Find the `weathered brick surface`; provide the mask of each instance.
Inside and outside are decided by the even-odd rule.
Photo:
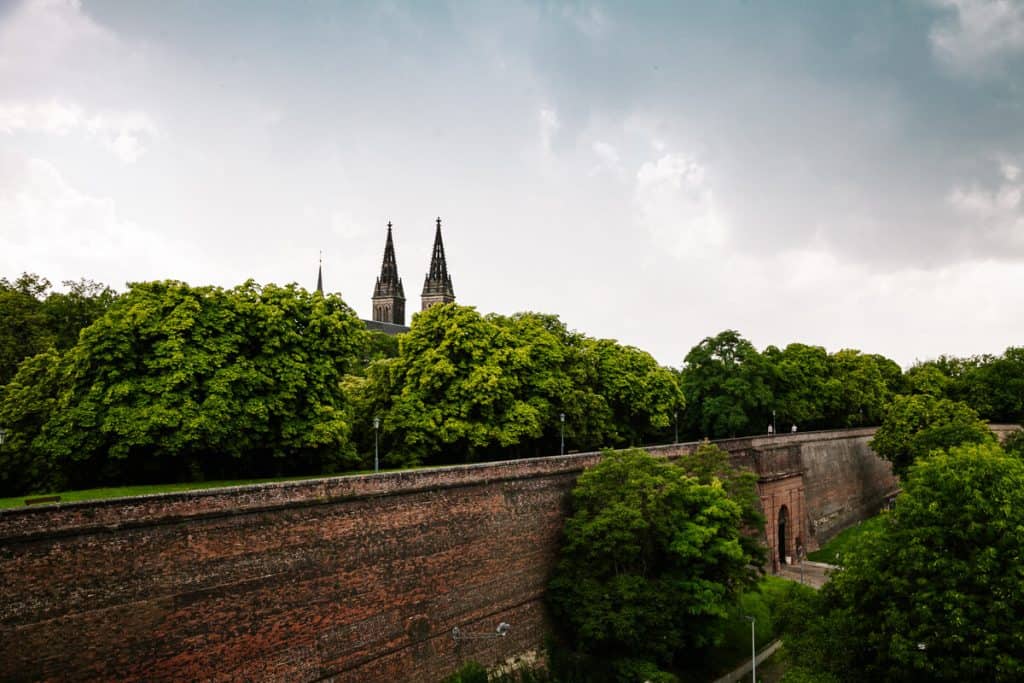
[[[541,596],[556,553],[569,489],[582,469],[598,461],[596,453],[510,462],[242,487],[0,511],[0,680],[83,680],[436,681],[470,658],[492,665],[542,645],[546,626]],[[820,540],[875,508],[897,486],[886,465],[866,448],[872,430],[850,430],[719,441],[738,463],[758,471],[768,519],[778,512],[767,507],[785,499],[792,518]],[[501,620],[513,625],[505,638],[455,641],[453,627],[472,634],[492,632]],[[694,449],[694,443],[649,448],[669,459]]]

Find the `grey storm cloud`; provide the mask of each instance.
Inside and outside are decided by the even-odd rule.
[[[416,282],[428,264],[433,219],[443,216],[449,263],[461,302],[504,313],[527,309],[559,313],[570,326],[649,349],[661,362],[678,364],[690,346],[724,328],[737,328],[760,346],[798,341],[884,353],[904,364],[940,353],[998,352],[1024,337],[1024,323],[1004,313],[1024,303],[1024,127],[1024,6],[1020,1],[915,0],[899,3],[659,3],[549,2],[261,4],[32,0],[3,6],[0,23],[0,275],[37,271],[55,281],[85,276],[112,283],[167,277],[228,285],[245,280],[312,283],[321,249],[327,285],[365,314],[381,254],[385,223],[393,221],[398,261],[406,282]]]

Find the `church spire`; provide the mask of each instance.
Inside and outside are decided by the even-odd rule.
[[[430,268],[426,276],[422,293],[422,311],[435,304],[454,302],[455,298],[452,282],[447,267],[441,231],[441,220],[439,216],[436,221],[436,230]]]
[[[322,295],[323,293],[322,261],[322,252],[321,250],[318,268],[318,274],[317,279],[316,292]]]
[[[377,279],[372,300],[373,314],[372,319],[376,321],[404,325],[405,301],[404,290],[401,279],[398,275],[392,232],[392,224],[389,220],[387,227],[387,234],[381,272]]]

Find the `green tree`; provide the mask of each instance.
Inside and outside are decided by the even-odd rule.
[[[513,334],[505,327],[481,315],[471,307],[446,304],[431,307],[415,316],[410,331],[401,337],[399,357],[387,365],[388,378],[384,379],[391,389],[382,426],[391,443],[389,458],[399,456],[410,462],[420,462],[443,454],[450,458],[477,459],[480,452],[490,448],[505,448],[542,435],[547,418],[545,409],[530,397],[524,386],[523,375],[529,372],[530,356],[518,348]]]
[[[604,402],[611,417],[606,423],[607,432],[601,435],[601,441],[590,445],[632,446],[648,443],[656,435],[665,438],[674,419],[674,414],[686,405],[673,372],[659,365],[650,354],[634,347],[621,345],[611,340],[587,340],[583,353],[593,361],[593,384],[588,388]]]
[[[59,390],[58,371],[60,356],[55,350],[51,349],[22,362],[16,374],[8,384],[0,389],[0,426],[6,429],[5,439],[0,446],[0,496],[11,496],[34,490],[40,490],[58,481],[53,461],[45,450],[37,445],[36,440],[44,424],[53,414]]]
[[[52,334],[56,348],[61,351],[70,348],[76,344],[81,330],[89,326],[105,312],[117,297],[117,293],[106,285],[83,278],[77,281],[66,281],[62,283],[68,291],[50,293],[43,303],[43,309],[48,319],[48,326]]]
[[[53,345],[55,340],[43,302],[51,286],[49,281],[35,274],[24,273],[13,282],[0,277],[0,386],[4,385],[15,375],[18,366],[24,359],[43,352]]]
[[[895,508],[883,530],[866,534],[822,592],[822,615],[804,628],[830,637],[804,641],[801,653],[825,666],[841,680],[920,681],[963,680],[1014,681],[1024,678],[1024,643],[1019,624],[1024,602],[1024,461],[1004,453],[995,443],[962,445],[917,462],[910,470]],[[821,661],[821,651],[831,649],[828,661]],[[801,643],[787,639],[787,647],[799,648]]]
[[[895,362],[877,354],[864,354],[857,350],[843,349],[830,356],[830,378],[825,387],[826,403],[826,421],[829,427],[840,428],[880,424],[886,407],[896,393],[902,389],[903,381],[901,369]]]
[[[705,648],[720,638],[722,623],[743,587],[749,585],[751,559],[741,542],[741,506],[729,498],[719,479],[704,485],[679,467],[654,458],[639,449],[607,454],[600,463],[582,473],[571,495],[572,512],[565,525],[564,539],[555,574],[549,585],[548,600],[553,615],[577,651],[601,660],[647,660],[668,667],[689,653]]]
[[[881,456],[891,461],[895,472],[902,476],[914,461],[935,451],[966,443],[980,443],[992,441],[994,437],[988,427],[968,405],[924,394],[908,396],[899,396],[889,405],[882,423],[869,445]]]
[[[950,398],[954,380],[946,374],[935,364],[930,362],[916,364],[907,371],[906,376],[908,389],[911,394],[923,394],[932,396],[936,398]]]
[[[566,445],[579,450],[604,445],[637,444],[668,429],[675,407],[683,403],[673,372],[658,365],[648,353],[607,340],[594,340],[568,330],[556,316],[533,313],[482,316],[472,308],[452,304],[430,308],[415,315],[410,331],[400,338],[398,358],[373,364],[368,371],[369,382],[359,387],[363,409],[381,415],[388,461],[394,464],[450,461],[472,461],[486,458],[548,455],[558,451],[561,427],[560,415],[565,414]]]
[[[1024,421],[1024,347],[1008,347],[1002,356],[993,358],[988,357],[965,374],[962,383],[967,385],[963,390],[971,404],[986,418],[996,422],[1017,423]]]
[[[830,358],[823,347],[794,343],[786,346],[784,351],[770,345],[762,354],[768,370],[769,384],[773,398],[771,404],[777,412],[777,423],[784,430],[791,424],[799,425],[803,430],[825,427],[825,406],[826,385],[830,377]]]
[[[350,419],[342,388],[342,375],[358,361],[365,333],[363,325],[339,298],[312,295],[296,287],[260,286],[250,282],[231,290],[170,282],[136,283],[93,324],[82,331],[77,343],[57,361],[46,360],[46,372],[55,372],[53,402],[23,401],[17,392],[5,392],[2,410],[17,442],[52,457],[62,479],[51,484],[74,486],[246,475],[251,476],[336,471],[356,462],[350,436]]]
[[[1008,435],[1003,443],[1003,448],[1007,453],[1018,457],[1024,459],[1024,430],[1018,430]]]
[[[767,552],[763,542],[764,516],[761,510],[761,502],[757,487],[758,475],[743,467],[732,465],[729,453],[717,445],[705,440],[691,453],[680,457],[676,462],[687,474],[694,477],[702,484],[712,485],[715,481],[720,482],[729,498],[741,507],[741,526],[744,532],[740,539],[744,552],[752,559],[748,569],[752,581],[760,576],[767,557]]]
[[[687,400],[689,408],[686,412],[686,425],[691,434],[717,438],[762,432],[770,421],[772,396],[766,377],[766,369],[763,360],[751,343],[734,330],[727,330],[714,337],[706,338],[689,352],[685,358],[681,377],[683,393]]]

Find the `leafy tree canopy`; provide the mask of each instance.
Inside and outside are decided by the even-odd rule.
[[[62,282],[67,292],[52,292],[49,280],[36,274],[24,273],[12,282],[0,277],[0,386],[8,382],[14,375],[20,362],[52,347],[62,350],[69,348],[77,342],[79,331],[96,320],[118,295],[107,286],[86,279]]]
[[[1024,421],[1024,347],[1010,347],[1001,355],[980,355],[963,358],[941,356],[937,359],[916,364],[907,373],[911,391],[965,402],[978,412],[981,417],[994,422],[1017,423]]]
[[[685,425],[690,437],[705,436],[715,438],[763,433],[772,421],[782,432],[797,424],[802,429],[840,428],[876,424],[880,421],[886,404],[903,388],[904,380],[900,366],[883,356],[845,349],[829,355],[822,347],[791,343],[782,350],[770,345],[762,354],[735,331],[727,330],[698,344],[686,356],[681,373],[681,384],[689,403]]]
[[[812,660],[840,680],[918,681],[923,680],[965,680],[1016,681],[1024,677],[1024,643],[1018,626],[1024,603],[1024,461],[1003,452],[994,442],[959,446],[917,462],[910,469],[896,507],[882,530],[865,534],[857,547],[848,554],[845,566],[822,590],[822,615],[811,619],[803,630],[820,637],[801,640],[787,638],[787,648],[796,648],[796,660]]]
[[[702,484],[720,483],[730,499],[740,506],[743,534],[740,540],[746,554],[752,559],[749,568],[752,580],[760,575],[768,554],[763,543],[764,516],[761,510],[761,502],[757,487],[758,476],[746,468],[734,466],[731,462],[729,453],[720,447],[705,440],[691,453],[680,457],[676,464]]]
[[[340,378],[361,356],[365,327],[339,298],[310,294],[296,287],[260,286],[250,282],[230,290],[169,281],[134,284],[95,323],[82,331],[76,345],[60,356],[45,356],[23,365],[0,405],[0,417],[12,433],[11,446],[21,460],[51,461],[49,470],[62,472],[61,481],[35,482],[32,487],[196,478],[244,472],[252,476],[338,469],[354,458],[350,437],[350,422]]]
[[[826,388],[826,418],[830,426],[841,428],[877,424],[881,421],[888,403],[901,388],[903,380],[901,368],[894,361],[876,354],[864,354],[857,350],[843,349],[830,356],[830,378]]]
[[[548,592],[549,605],[557,622],[564,628],[577,651],[604,660],[644,659],[665,666],[718,640],[723,621],[741,589],[752,582],[748,567],[753,560],[741,543],[742,506],[730,499],[721,481],[710,474],[717,464],[704,471],[710,478],[707,484],[687,474],[684,468],[654,458],[639,449],[607,454],[599,464],[582,473],[572,494],[572,513],[566,523],[560,559]]]
[[[684,361],[682,376],[682,388],[690,407],[687,413],[687,425],[691,432],[714,438],[727,437],[764,431],[760,424],[770,422],[772,395],[768,382],[765,363],[752,344],[734,330],[727,330],[714,337],[706,338],[688,353]]]
[[[897,396],[889,406],[882,424],[870,443],[875,452],[892,462],[894,471],[902,476],[914,461],[935,451],[966,443],[983,443],[995,439],[987,425],[979,419],[977,413],[966,404],[925,394],[908,396]]]
[[[54,343],[54,335],[49,326],[50,320],[44,309],[43,300],[51,284],[44,278],[26,273],[12,282],[0,277],[0,386],[6,384],[14,375],[20,362],[27,357],[43,352]]]
[[[381,416],[390,462],[413,463],[551,454],[558,451],[561,426],[560,415],[564,414],[567,443],[574,448],[641,443],[652,434],[664,433],[682,399],[673,372],[658,365],[647,353],[606,340],[595,340],[567,330],[557,317],[534,313],[483,316],[471,307],[449,304],[433,307],[415,315],[410,331],[401,337],[398,357],[369,369],[370,382],[362,387],[373,412]]]

